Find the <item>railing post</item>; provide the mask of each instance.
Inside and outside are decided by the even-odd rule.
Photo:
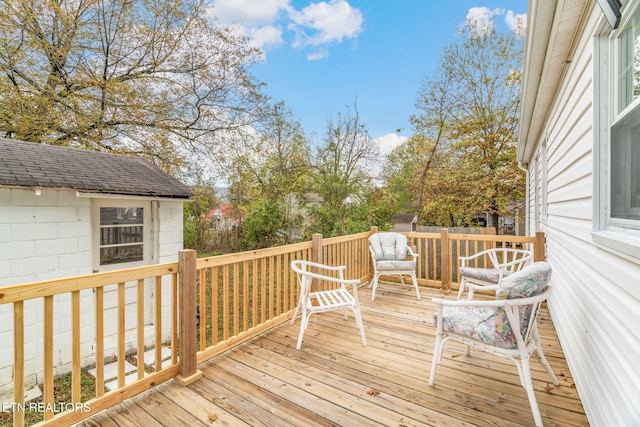
[[[323,237],[321,233],[316,233],[312,235],[312,257],[311,261],[317,263],[322,264],[323,262],[322,245],[322,241]]]
[[[448,229],[444,228],[441,231],[441,289],[445,291],[450,289],[450,280],[451,274],[450,267],[451,263],[450,259],[449,248]]]
[[[196,286],[196,250],[181,250],[179,253],[179,267],[178,271],[179,283],[178,303],[179,327],[179,374],[175,377],[175,381],[183,386],[187,386],[202,377],[203,373],[197,369],[196,328],[196,313],[197,309]]]
[[[534,249],[534,262],[540,261],[544,261],[546,258],[546,252],[545,248],[546,244],[545,232],[536,232],[535,238]]]
[[[497,233],[495,227],[485,227],[482,234],[487,235],[494,235],[494,237]],[[491,249],[495,248],[496,244],[495,239],[491,241],[485,242],[485,245],[483,245],[482,250]]]

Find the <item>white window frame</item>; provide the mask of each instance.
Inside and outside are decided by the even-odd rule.
[[[92,227],[93,271],[96,272],[143,266],[151,264],[153,247],[152,242],[152,204],[150,200],[136,199],[115,199],[108,198],[104,199],[96,199],[92,200]],[[143,255],[142,260],[101,265],[100,262],[100,231],[101,227],[100,222],[100,209],[105,207],[118,208],[143,208]]]
[[[640,104],[639,98],[618,114],[618,47],[616,41],[618,37],[627,27],[634,13],[638,10],[639,2],[628,2],[623,10],[620,27],[613,32],[603,17],[600,33],[596,34],[594,48],[594,152],[594,216],[592,237],[595,245],[635,262],[640,262],[640,220],[629,220],[611,217],[611,127],[635,106]]]

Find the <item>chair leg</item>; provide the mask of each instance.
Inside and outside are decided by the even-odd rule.
[[[400,279],[403,289],[405,286],[405,284],[404,279],[402,274],[399,274]]]
[[[303,308],[301,319],[301,323],[299,335],[297,343],[296,349],[300,349],[302,342],[304,333],[308,325],[309,318],[311,314],[312,313],[307,313]]]
[[[371,296],[372,302],[375,298],[375,293],[378,285],[379,275],[378,273],[375,273],[374,276],[372,283],[372,298]]]
[[[542,427],[543,425],[541,416],[539,410],[531,377],[530,366],[530,362],[528,357],[521,359],[522,365],[520,371],[521,377],[521,381],[523,385],[527,392],[528,397],[535,424],[538,427]]]
[[[463,277],[460,282],[458,295],[457,299],[459,300],[461,299],[465,289],[466,283],[466,281],[464,277]]]
[[[361,338],[363,346],[367,346],[367,343],[365,335],[364,326],[361,314],[359,307],[353,308],[357,326],[360,330]]]
[[[435,381],[437,366],[440,362],[444,341],[443,343],[442,333],[436,333],[436,339],[434,347],[434,351],[432,361],[430,376],[429,381],[429,385],[432,386],[434,385]]]
[[[417,300],[419,300],[421,299],[419,290],[417,280],[415,273],[411,274],[411,277],[413,285],[416,291],[417,296]]]
[[[301,300],[295,310],[290,322],[290,323],[292,326],[295,322],[297,316],[301,308]]]
[[[533,337],[536,347],[536,352],[542,365],[543,365],[550,377],[554,386],[558,386],[559,382],[544,354],[542,348],[539,335],[537,329],[537,325],[534,324]]]

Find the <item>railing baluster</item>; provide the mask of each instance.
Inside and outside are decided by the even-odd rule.
[[[235,263],[232,265],[233,269],[233,332],[234,336],[237,336],[240,330],[239,325],[241,318],[239,310],[240,305],[239,282],[239,272],[238,263]]]
[[[162,276],[156,276],[154,281],[155,289],[155,318],[154,322],[155,324],[155,371],[158,372],[162,369]]]
[[[72,368],[72,401],[74,404],[81,401],[81,356],[80,351],[81,347],[79,344],[81,341],[80,326],[80,291],[74,291],[71,293],[72,299]]]
[[[258,323],[258,301],[259,293],[257,269],[258,264],[257,260],[251,260],[252,270],[252,278],[251,282],[252,294],[252,325],[255,327]]]
[[[144,378],[145,373],[144,364],[144,352],[145,348],[144,341],[144,280],[140,278],[137,282],[137,329],[136,333],[137,337],[137,378],[140,379]]]
[[[249,328],[249,302],[250,304],[249,285],[248,261],[243,261],[242,266],[243,288],[243,331],[247,331]]]
[[[14,422],[14,427],[23,427],[25,422],[24,417],[24,411],[22,410],[24,403],[24,301],[15,301],[13,309],[14,313],[14,403],[14,408],[13,412]]]
[[[212,319],[212,345],[216,345],[219,341],[219,294],[220,290],[219,281],[219,272],[218,267],[214,267],[211,271],[211,277],[212,311],[211,315]]]
[[[118,348],[117,363],[117,378],[118,388],[124,387],[125,383],[125,327],[125,282],[120,282],[117,287],[117,330],[118,328],[117,337]]]
[[[207,305],[206,290],[207,290],[206,281],[207,269],[201,269],[199,276],[199,317],[200,315],[198,328],[200,336],[199,344],[200,346],[200,350],[206,349],[207,336],[206,323],[207,317],[207,313],[206,309]]]
[[[223,266],[223,329],[223,340],[229,339],[229,323],[230,318],[229,313],[229,302],[230,298],[229,293],[229,264]]]
[[[54,412],[46,409],[52,409],[52,405],[54,400],[54,375],[53,370],[54,366],[53,353],[53,337],[54,309],[53,296],[46,296],[44,299],[44,376],[43,397],[43,401],[45,405],[44,419],[48,420],[54,417]]]
[[[96,296],[95,302],[96,322],[96,349],[95,347],[96,355],[96,397],[100,397],[104,395],[104,289],[102,286],[95,288]]]
[[[172,364],[178,364],[178,274],[174,272],[171,276],[172,280],[171,297],[171,310],[172,314],[171,337],[171,358]]]

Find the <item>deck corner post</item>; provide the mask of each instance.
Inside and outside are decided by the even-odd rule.
[[[196,250],[181,250],[179,253],[179,259],[178,276],[179,280],[178,287],[179,291],[178,295],[179,321],[179,374],[173,379],[179,384],[183,386],[189,385],[203,376],[202,372],[197,369],[196,326],[197,305],[196,286]]]
[[[546,238],[544,232],[536,232],[535,236],[534,253],[534,262],[543,261],[546,259]]]
[[[441,231],[441,289],[445,291],[450,289],[450,279],[451,275],[450,266],[451,264],[449,250],[449,244],[448,229],[444,228]]]

